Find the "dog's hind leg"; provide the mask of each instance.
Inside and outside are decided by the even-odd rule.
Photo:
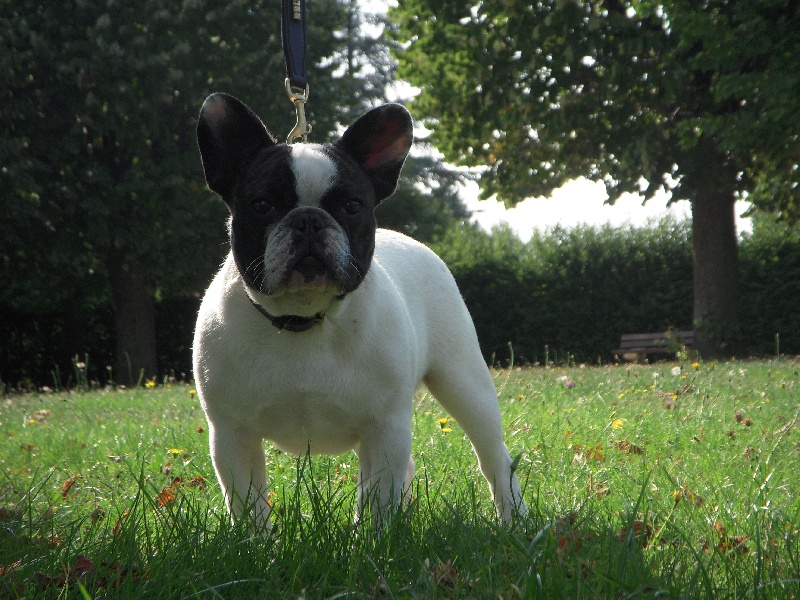
[[[430,370],[424,381],[432,394],[465,431],[478,458],[480,468],[490,487],[498,516],[505,522],[509,522],[515,513],[524,514],[528,511],[521,494],[517,477],[512,468],[513,461],[503,440],[502,420],[493,380],[479,353],[475,352],[476,356],[450,356],[448,360]],[[465,354],[457,350],[454,354]]]
[[[209,431],[211,458],[223,491],[227,507],[233,521],[252,516],[256,530],[262,528],[271,529],[265,459],[262,439],[239,429],[221,428],[209,425]],[[249,516],[244,513],[249,509],[253,510]]]

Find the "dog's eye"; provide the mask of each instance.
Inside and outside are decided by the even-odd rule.
[[[275,211],[275,205],[269,201],[265,199],[259,199],[252,202],[251,206],[254,211],[259,214],[269,214]]]
[[[354,215],[358,213],[362,209],[363,205],[361,201],[356,199],[351,199],[346,202],[343,206],[343,210],[349,215]]]

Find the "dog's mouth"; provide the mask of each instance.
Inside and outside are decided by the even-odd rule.
[[[318,278],[327,276],[327,269],[325,263],[320,259],[313,255],[307,255],[296,262],[289,270],[291,279],[293,273],[298,273],[302,278],[305,283],[311,283]]]
[[[299,254],[285,264],[282,275],[275,285],[261,289],[268,295],[296,292],[307,290],[330,290],[338,294],[340,287],[333,268],[328,261],[314,253]]]

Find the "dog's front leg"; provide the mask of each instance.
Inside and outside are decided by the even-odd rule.
[[[266,472],[265,458],[262,438],[239,428],[230,428],[210,426],[210,451],[214,467],[223,490],[227,508],[233,521],[252,516],[254,526],[257,531],[263,528],[271,529]],[[251,515],[244,514],[248,510],[252,510]]]
[[[414,472],[414,464],[411,458],[411,435],[409,418],[398,417],[393,423],[373,427],[362,438],[356,451],[359,461],[359,483],[356,516],[357,523],[363,516],[365,510],[369,510],[373,527],[381,530],[391,517],[410,487]]]

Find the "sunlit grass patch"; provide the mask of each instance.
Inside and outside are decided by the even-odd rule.
[[[413,421],[416,476],[410,502],[379,537],[366,524],[353,525],[358,470],[355,455],[297,459],[266,446],[275,527],[271,534],[229,521],[209,458],[206,422],[189,385],[4,397],[0,417],[0,597],[79,595],[81,585],[91,597],[261,597],[354,595],[372,597],[800,597],[800,430],[796,383],[800,366],[795,361],[712,363],[521,369],[495,373],[510,453],[521,454],[517,469],[531,513],[508,529],[496,523],[490,496],[464,432],[423,390],[416,399]]]

